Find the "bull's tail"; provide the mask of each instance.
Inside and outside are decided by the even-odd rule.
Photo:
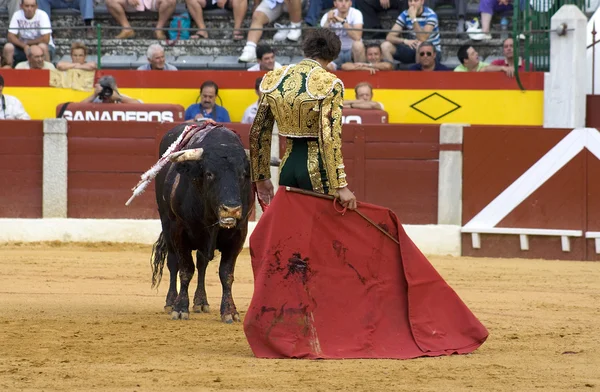
[[[160,283],[166,258],[168,253],[167,245],[165,240],[163,232],[161,232],[158,239],[153,246],[151,258],[152,276],[152,288],[158,287]]]

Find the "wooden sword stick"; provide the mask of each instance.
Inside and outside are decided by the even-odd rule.
[[[332,195],[324,194],[293,187],[286,186],[285,188],[287,192],[288,191],[321,198],[331,200],[337,199]],[[372,220],[357,209],[352,211],[354,211],[360,216],[393,241],[398,245],[400,245],[398,240],[395,238],[388,232],[378,225]]]

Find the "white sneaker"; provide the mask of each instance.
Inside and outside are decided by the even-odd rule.
[[[256,54],[256,47],[254,47],[246,45],[243,50],[242,53],[238,59],[238,62],[245,62],[243,63],[255,62],[257,61]]]
[[[279,29],[272,39],[275,41],[283,41],[287,38],[290,31],[290,30],[285,28],[289,27],[289,26],[277,23],[275,23],[274,26],[275,28]]]
[[[288,40],[297,42],[300,38],[302,33],[301,28],[294,28],[290,29],[286,37]]]

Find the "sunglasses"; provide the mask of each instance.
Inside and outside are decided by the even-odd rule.
[[[434,54],[431,52],[420,52],[420,54],[419,52],[420,56],[426,56],[430,57]]]

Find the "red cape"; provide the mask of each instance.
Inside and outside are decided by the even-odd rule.
[[[388,209],[360,202],[359,210],[400,241],[399,246],[350,209],[343,216],[335,210],[331,201],[287,191],[282,187],[260,219],[250,238],[250,247],[254,279],[254,293],[244,321],[244,330],[253,353],[259,358],[388,358],[405,359],[419,357],[471,353],[487,339],[489,333],[434,268],[406,234],[395,214]]]

